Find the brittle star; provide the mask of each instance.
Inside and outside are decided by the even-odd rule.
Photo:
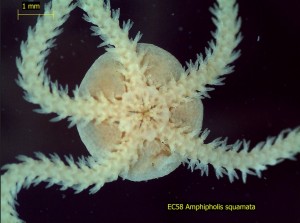
[[[79,88],[73,91],[75,97],[69,97],[67,88],[62,88],[50,81],[45,69],[45,60],[54,42],[54,38],[61,33],[60,26],[67,20],[69,13],[77,6],[68,1],[55,1],[45,7],[45,14],[55,10],[57,16],[53,18],[41,17],[34,28],[28,30],[28,40],[21,45],[21,58],[17,58],[17,66],[20,73],[18,84],[24,89],[26,100],[41,107],[36,112],[45,113],[57,113],[58,117],[52,121],[58,121],[65,118],[70,119],[70,127],[76,125],[82,140],[92,156],[74,161],[73,157],[66,157],[67,164],[54,153],[48,157],[41,153],[36,153],[37,159],[24,156],[17,156],[21,163],[15,164],[7,164],[2,168],[7,171],[1,176],[1,222],[21,222],[14,206],[14,199],[21,188],[45,181],[50,185],[59,184],[63,189],[72,188],[78,193],[91,186],[90,192],[95,193],[107,182],[113,181],[120,177],[133,181],[144,181],[166,176],[183,163],[187,163],[190,170],[199,169],[202,175],[208,175],[209,164],[213,167],[218,178],[227,175],[231,183],[237,177],[240,170],[244,183],[248,174],[260,176],[267,165],[274,165],[283,159],[292,159],[300,150],[300,136],[299,127],[293,130],[285,130],[275,138],[270,138],[250,149],[247,141],[239,141],[229,146],[224,139],[216,139],[209,143],[204,143],[210,131],[202,130],[203,110],[202,100],[207,96],[213,85],[221,85],[225,75],[233,72],[233,66],[229,65],[240,56],[239,51],[234,51],[241,40],[240,29],[241,21],[238,17],[238,9],[234,0],[217,0],[218,4],[211,9],[217,29],[213,34],[214,40],[211,41],[204,57],[200,54],[194,63],[189,62],[186,69],[168,52],[156,46],[139,42],[141,34],[132,39],[127,38],[132,24],[129,20],[121,29],[119,25],[119,10],[111,10],[108,2],[89,0],[81,0],[78,5],[87,13],[84,19],[94,24],[92,30],[105,41],[100,46],[106,46],[106,53],[99,57],[88,71]]]

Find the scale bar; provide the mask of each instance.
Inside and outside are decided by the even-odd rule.
[[[31,13],[27,14],[21,13],[19,13],[19,9],[17,9],[17,20],[19,20],[19,17],[22,16],[52,16],[54,19],[54,13],[42,14],[40,14],[36,13],[38,14]]]

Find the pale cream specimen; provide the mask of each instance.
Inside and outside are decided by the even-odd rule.
[[[234,50],[242,38],[239,32],[241,21],[237,18],[238,10],[235,0],[217,0],[217,4],[211,10],[214,16],[213,20],[217,29],[204,58],[200,54],[195,63],[189,62],[186,70],[171,54],[156,46],[138,42],[141,36],[139,32],[133,40],[128,38],[128,32],[132,24],[129,20],[121,29],[119,25],[119,10],[111,10],[109,4],[99,0],[80,0],[79,5],[87,14],[85,19],[94,24],[93,31],[104,40],[102,46],[107,46],[107,52],[98,58],[87,73],[78,89],[73,91],[74,97],[68,95],[67,88],[63,89],[52,83],[44,70],[45,60],[54,42],[53,38],[61,32],[59,28],[66,20],[70,12],[76,7],[71,0],[52,1],[52,6],[45,7],[45,13],[55,12],[56,18],[40,17],[34,29],[29,28],[27,41],[21,44],[21,58],[16,59],[20,74],[18,83],[25,90],[25,98],[30,102],[37,104],[41,107],[38,112],[59,114],[55,121],[68,117],[71,126],[77,125],[80,136],[92,156],[74,161],[72,157],[66,157],[65,163],[55,154],[47,157],[41,153],[36,153],[37,159],[24,156],[17,157],[22,163],[8,164],[2,168],[7,171],[1,177],[1,222],[21,222],[15,209],[15,197],[22,188],[45,181],[49,182],[49,186],[56,184],[62,185],[62,189],[73,188],[77,193],[91,186],[90,192],[95,193],[107,182],[115,181],[119,176],[134,181],[149,180],[167,175],[185,161],[191,169],[200,169],[202,174],[208,174],[208,164],[212,165],[218,178],[226,174],[231,182],[238,177],[236,170],[240,171],[245,183],[247,174],[260,175],[267,165],[274,165],[283,159],[292,159],[300,150],[300,129],[285,130],[276,138],[270,138],[249,150],[249,143],[239,141],[231,145],[226,145],[226,141],[217,139],[209,143],[204,143],[209,131],[201,131],[203,116],[203,106],[201,101],[212,88],[207,85],[221,85],[222,76],[231,72],[234,68],[228,65],[240,56]]]

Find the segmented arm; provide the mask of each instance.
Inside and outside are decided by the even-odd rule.
[[[70,127],[80,121],[88,122],[94,120],[101,122],[106,118],[104,114],[109,114],[104,110],[109,110],[109,104],[105,97],[100,93],[97,101],[87,94],[84,98],[79,96],[77,88],[74,92],[74,98],[69,97],[67,86],[64,90],[62,87],[58,87],[57,83],[52,83],[47,75],[44,67],[46,58],[54,44],[54,38],[62,32],[62,28],[59,28],[67,19],[71,11],[76,7],[71,0],[66,1],[53,1],[51,6],[49,3],[45,7],[45,13],[54,13],[54,17],[39,17],[36,26],[33,28],[30,27],[28,31],[28,38],[26,42],[22,42],[21,47],[21,58],[17,58],[17,66],[20,73],[17,83],[25,90],[25,99],[32,103],[42,106],[37,111],[41,113],[57,113],[59,116],[52,121],[57,121],[69,116],[71,122]]]
[[[23,188],[29,188],[32,184],[37,185],[43,181],[48,183],[47,188],[55,184],[61,185],[61,190],[65,190],[68,188],[73,188],[77,194],[90,186],[90,193],[92,194],[97,192],[105,183],[113,181],[117,179],[120,173],[126,174],[130,165],[134,163],[137,158],[136,155],[136,150],[124,144],[125,145],[119,145],[116,152],[106,154],[105,159],[98,161],[91,157],[78,159],[80,161],[75,162],[72,157],[66,157],[65,161],[62,161],[56,154],[50,155],[50,159],[41,153],[36,153],[37,159],[35,159],[25,156],[17,156],[21,163],[17,164],[8,164],[2,167],[2,170],[7,170],[1,177],[1,222],[6,223],[16,223],[23,222],[18,216],[18,214],[15,209],[16,198],[19,191]]]
[[[231,183],[236,178],[238,178],[237,170],[241,171],[243,182],[246,182],[247,173],[261,177],[261,171],[267,169],[267,165],[275,165],[285,159],[294,159],[294,156],[300,153],[300,127],[293,130],[288,129],[281,132],[278,137],[270,137],[264,142],[259,143],[249,151],[249,142],[243,141],[238,141],[231,145],[227,145],[225,140],[217,139],[207,144],[202,143],[208,135],[208,131],[205,131],[195,144],[196,148],[192,151],[190,151],[189,161],[188,161],[190,169],[200,169],[203,176],[204,172],[208,176],[208,164],[210,164],[214,167],[217,178],[222,177],[223,174],[227,175]]]
[[[240,51],[234,51],[242,38],[239,32],[241,24],[241,19],[237,18],[238,14],[238,6],[234,0],[218,0],[218,5],[214,5],[214,7],[209,9],[213,15],[213,21],[216,26],[216,31],[212,34],[215,40],[209,41],[209,48],[206,48],[206,56],[204,59],[201,53],[197,58],[196,63],[191,62],[187,63],[188,68],[184,76],[183,74],[178,84],[189,90],[184,92],[185,96],[194,97],[197,90],[199,92],[201,97],[208,97],[207,91],[214,90],[206,85],[221,85],[224,78],[220,78],[220,76],[233,72],[233,66],[228,65],[238,58],[240,54]]]
[[[128,38],[128,33],[133,24],[130,20],[123,22],[123,29],[119,25],[119,17],[120,13],[119,9],[115,10],[110,10],[110,4],[109,0],[106,1],[106,3],[102,0],[97,1],[93,0],[79,0],[79,6],[87,13],[84,17],[85,20],[95,25],[91,27],[95,35],[99,35],[104,41],[100,46],[110,46],[106,50],[114,55],[114,59],[119,62],[123,65],[123,69],[120,71],[125,78],[125,80],[130,80],[131,84],[127,83],[129,87],[133,87],[141,83],[145,83],[143,74],[146,69],[146,66],[140,68],[140,63],[143,58],[143,55],[137,55],[136,48],[137,44],[141,37],[140,31],[133,40]]]

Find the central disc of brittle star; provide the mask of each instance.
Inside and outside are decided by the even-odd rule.
[[[129,134],[139,135],[143,139],[150,141],[153,141],[163,130],[168,122],[170,117],[170,113],[168,108],[164,99],[156,88],[152,86],[149,86],[144,88],[138,88],[137,91],[124,93],[122,97],[123,106],[122,107],[122,119],[120,120],[119,129]]]
[[[181,100],[178,94],[168,84],[172,81],[175,85],[184,71],[180,63],[176,58],[166,51],[154,45],[141,43],[137,45],[137,54],[140,55],[140,62],[137,67],[146,68],[142,73],[128,73],[127,67],[120,63],[113,53],[108,52],[98,58],[87,72],[79,87],[79,94],[83,97],[89,95],[93,98],[95,103],[103,104],[107,104],[107,110],[98,110],[98,112],[105,112],[106,117],[99,123],[96,118],[88,123],[78,123],[77,128],[81,138],[86,147],[92,156],[100,160],[106,159],[110,154],[118,151],[118,145],[127,144],[133,146],[127,149],[136,149],[137,160],[129,164],[129,170],[119,174],[125,179],[136,181],[143,181],[161,177],[167,175],[175,169],[181,164],[182,160],[178,154],[172,151],[176,149],[173,142],[173,136],[169,134],[172,129],[180,131],[183,135],[193,132],[194,136],[199,134],[202,126],[203,114],[203,106],[201,101],[197,98],[190,98],[187,100]],[[135,77],[144,80],[139,83],[135,82]]]

